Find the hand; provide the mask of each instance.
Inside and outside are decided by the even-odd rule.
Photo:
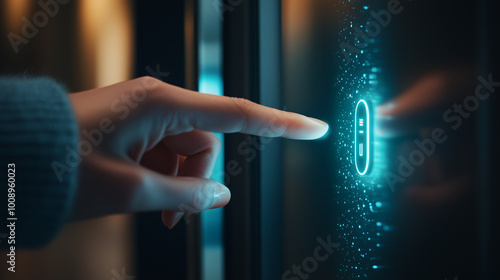
[[[243,99],[204,94],[169,85],[151,77],[144,77],[109,86],[69,95],[81,132],[80,143],[82,160],[79,166],[79,182],[73,217],[76,220],[113,214],[164,209],[162,219],[165,225],[171,228],[179,221],[184,211],[201,211],[226,205],[230,199],[230,193],[227,187],[209,179],[220,151],[220,143],[217,137],[207,131],[227,133],[239,132],[270,137],[283,137],[297,139],[315,139],[325,134],[329,127],[326,123],[294,113],[289,113],[259,105]]]
[[[397,229],[397,235],[392,237],[392,263],[397,263],[398,272],[390,278],[396,279],[410,275],[422,275],[423,279],[439,271],[445,273],[459,273],[473,261],[475,254],[477,219],[477,204],[476,135],[474,116],[478,112],[471,112],[458,122],[459,111],[455,112],[454,104],[461,105],[468,95],[473,95],[476,81],[473,71],[463,70],[432,72],[417,81],[394,100],[378,108],[377,117],[379,123],[378,136],[399,136],[400,146],[395,149],[396,156],[390,156],[390,161],[395,161],[399,167],[402,161],[398,154],[413,166],[413,171],[403,174],[394,168],[393,173],[400,177],[395,188],[395,225]],[[423,155],[423,160],[410,160],[411,153]],[[449,123],[446,114],[453,114],[456,121]],[[436,135],[434,131],[441,131],[438,142],[434,141]],[[381,141],[394,141],[394,138]],[[425,142],[425,148],[419,144]]]
[[[431,213],[439,208],[448,207],[448,203],[470,195],[471,185],[475,175],[474,157],[475,153],[475,133],[474,112],[468,113],[467,118],[462,118],[459,112],[455,113],[454,104],[462,105],[467,95],[474,95],[474,87],[477,82],[476,77],[469,68],[460,68],[452,70],[431,72],[418,80],[393,100],[377,108],[378,127],[376,132],[379,136],[388,137],[410,135],[406,151],[399,151],[408,159],[409,153],[415,150],[424,155],[423,164],[415,166],[414,178],[407,177],[402,185],[408,202],[422,210],[427,208]],[[433,141],[431,145],[435,147],[430,154],[415,145],[417,139],[421,142]],[[434,142],[432,135],[435,129],[443,131],[441,138],[444,142]],[[461,117],[460,123],[455,122],[449,123],[445,117],[448,112],[448,116]]]

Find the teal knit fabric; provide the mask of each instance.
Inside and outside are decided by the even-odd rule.
[[[1,223],[0,234],[11,234],[5,226],[6,220],[5,215],[9,215],[7,202],[8,178],[8,164],[15,163],[15,217],[15,243],[16,248],[33,248],[45,245],[52,240],[67,221],[71,212],[74,198],[77,180],[77,171],[67,172],[58,177],[52,166],[53,162],[66,163],[67,147],[75,149],[78,141],[77,123],[64,88],[50,78],[12,78],[2,77],[0,81],[0,170],[3,180],[0,197],[2,218]],[[3,237],[0,241],[0,248],[13,246]]]

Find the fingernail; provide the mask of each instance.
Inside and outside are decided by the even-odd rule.
[[[223,206],[227,204],[229,201],[231,197],[231,195],[230,191],[227,187],[223,185],[219,185],[216,189],[214,193],[214,203],[211,208],[218,208]]]
[[[183,212],[175,212],[175,213],[166,224],[166,225],[169,229],[173,229],[178,222],[180,221],[184,214]]]
[[[306,117],[305,119],[308,120],[309,123],[314,126],[314,131],[311,131],[309,135],[308,134],[307,139],[315,139],[323,137],[328,131],[329,130],[329,126],[327,123],[315,118]]]

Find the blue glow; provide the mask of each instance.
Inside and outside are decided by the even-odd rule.
[[[353,122],[356,107],[360,100],[369,101],[370,109],[373,115],[375,108],[384,102],[389,89],[384,82],[384,62],[379,54],[384,50],[378,46],[380,38],[372,38],[369,45],[363,49],[363,53],[352,53],[348,62],[341,49],[337,48],[338,53],[336,57],[340,59],[338,75],[334,76],[336,100],[334,105],[337,109],[336,140],[336,157],[338,161],[336,192],[335,200],[340,213],[336,221],[339,236],[346,245],[338,248],[343,253],[338,262],[339,268],[336,279],[379,279],[378,274],[374,274],[374,269],[381,270],[386,268],[384,250],[387,236],[386,225],[391,229],[389,220],[393,205],[390,197],[391,193],[385,181],[384,172],[388,165],[386,153],[389,144],[382,139],[378,138],[376,133],[379,120],[372,115],[370,129],[371,156],[369,172],[361,176],[359,172],[352,166],[356,164],[356,150],[354,146],[358,144],[354,137],[357,126]],[[370,10],[377,10],[387,3],[362,0],[360,1],[338,1],[339,7],[344,7],[342,15],[338,17],[338,25],[340,26],[339,43],[346,42],[351,45],[355,43],[355,27],[365,26],[367,22],[371,17]]]
[[[222,95],[223,89],[221,76],[217,74],[211,73],[202,72],[199,79],[199,91],[205,93],[215,94],[218,95]]]

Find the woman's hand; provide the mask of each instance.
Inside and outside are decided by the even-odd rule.
[[[162,217],[164,224],[171,228],[179,221],[184,211],[197,212],[226,205],[230,199],[230,193],[227,187],[209,179],[220,151],[220,142],[211,132],[233,133],[238,132],[270,137],[283,137],[297,139],[317,139],[328,131],[328,124],[311,118],[266,107],[241,99],[204,94],[169,85],[151,77],[143,77],[102,88],[76,93],[69,96],[77,118],[80,132],[78,151],[81,158],[79,165],[79,182],[73,217],[76,220],[113,214],[164,209]]]

